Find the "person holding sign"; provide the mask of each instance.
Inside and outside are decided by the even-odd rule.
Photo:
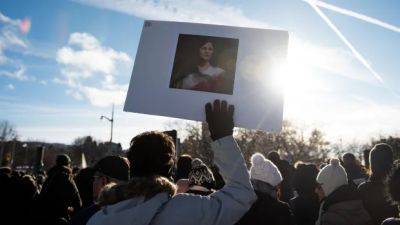
[[[145,225],[149,224],[158,225],[176,224],[227,225],[234,224],[246,213],[257,198],[251,184],[245,161],[237,144],[232,135],[234,126],[233,116],[234,112],[234,107],[225,101],[216,100],[213,104],[207,103],[205,107],[206,117],[210,132],[213,141],[211,145],[214,152],[214,161],[218,166],[226,184],[222,189],[207,196],[203,196],[188,194],[176,194],[176,187],[168,179],[172,174],[175,158],[174,145],[171,138],[160,132],[148,132],[138,135],[133,139],[127,156],[131,165],[131,181],[127,184],[114,186],[107,189],[102,195],[107,197],[100,204],[104,207],[89,220],[88,225],[109,225],[113,224],[126,225]]]

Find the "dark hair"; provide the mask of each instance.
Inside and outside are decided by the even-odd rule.
[[[387,144],[383,143],[379,143],[374,146],[370,153],[369,159],[370,163],[370,168],[372,173],[371,175],[371,179],[381,180],[385,180],[391,171],[393,166],[393,151],[391,146]]]
[[[136,136],[131,141],[131,145],[127,154],[127,157],[130,163],[131,167],[131,177],[147,177],[159,175],[164,177],[171,178],[175,161],[175,146],[171,137],[161,132],[153,131],[149,132],[145,132]]]
[[[293,187],[297,192],[300,195],[302,195],[307,194],[305,195],[313,194],[316,186],[317,186],[316,179],[317,176],[319,171],[316,165],[312,164],[304,164],[300,163],[299,165],[298,163],[296,170],[295,170],[292,182],[293,183]]]
[[[350,153],[345,153],[342,157],[343,162],[350,162],[354,163],[356,162],[356,158],[354,154]]]
[[[80,170],[74,179],[82,201],[82,207],[86,207],[92,204],[94,199],[93,196],[93,183],[95,171],[93,168],[89,167]]]
[[[280,156],[278,152],[276,151],[271,151],[267,154],[267,158],[272,161],[275,165],[279,164],[280,160]]]
[[[175,179],[177,181],[180,179],[187,179],[189,175],[191,169],[192,157],[189,155],[182,155],[178,158],[177,165],[177,169]]]
[[[388,186],[388,190],[393,201],[400,202],[400,166],[398,165],[392,172],[390,176],[389,175]]]

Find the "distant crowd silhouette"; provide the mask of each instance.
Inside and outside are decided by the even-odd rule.
[[[163,132],[151,131],[143,133],[133,138],[126,157],[108,156],[101,159],[94,166],[72,172],[70,158],[66,155],[59,155],[53,167],[47,172],[31,174],[5,167],[0,168],[0,199],[1,211],[0,224],[5,225],[11,224],[88,225],[159,225],[163,224],[186,225],[228,225],[232,224],[247,225],[269,224],[278,225],[399,225],[400,177],[400,169],[395,165],[393,151],[390,145],[382,143],[375,145],[369,153],[368,168],[362,165],[352,153],[346,153],[340,159],[332,158],[322,165],[300,162],[293,165],[282,159],[277,151],[272,151],[266,156],[260,153],[252,154],[251,165],[249,169],[233,136],[234,120],[234,106],[224,101],[216,100],[205,105],[205,113],[212,141],[211,146],[218,171],[212,171],[202,160],[186,155],[176,156],[175,147],[172,138]]]

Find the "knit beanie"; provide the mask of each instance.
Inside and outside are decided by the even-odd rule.
[[[281,174],[279,170],[274,163],[273,163],[268,159],[267,159],[260,153],[256,153],[251,156],[251,162],[250,175],[251,179],[259,180],[269,184],[274,187],[281,183],[283,179]]]
[[[348,184],[347,175],[346,171],[345,170],[340,164],[338,159],[334,158],[330,160],[330,164],[326,166],[319,172],[317,177],[316,180],[321,186],[325,194],[325,196],[328,196],[338,188],[341,186],[346,185]]]
[[[189,173],[189,178],[188,176],[190,186],[195,185],[205,187],[209,189],[211,189],[215,188],[215,180],[212,171],[199,159],[197,158],[192,160],[192,167]]]

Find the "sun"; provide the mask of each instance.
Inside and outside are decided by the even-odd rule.
[[[324,64],[323,57],[316,57],[315,50],[305,45],[300,42],[296,42],[292,44],[289,44],[287,61],[278,66],[274,76],[278,86],[283,87],[285,99],[296,101],[301,100],[301,98],[308,97],[313,92],[327,86],[316,76],[315,71],[315,66],[313,65],[318,65],[319,63]]]

